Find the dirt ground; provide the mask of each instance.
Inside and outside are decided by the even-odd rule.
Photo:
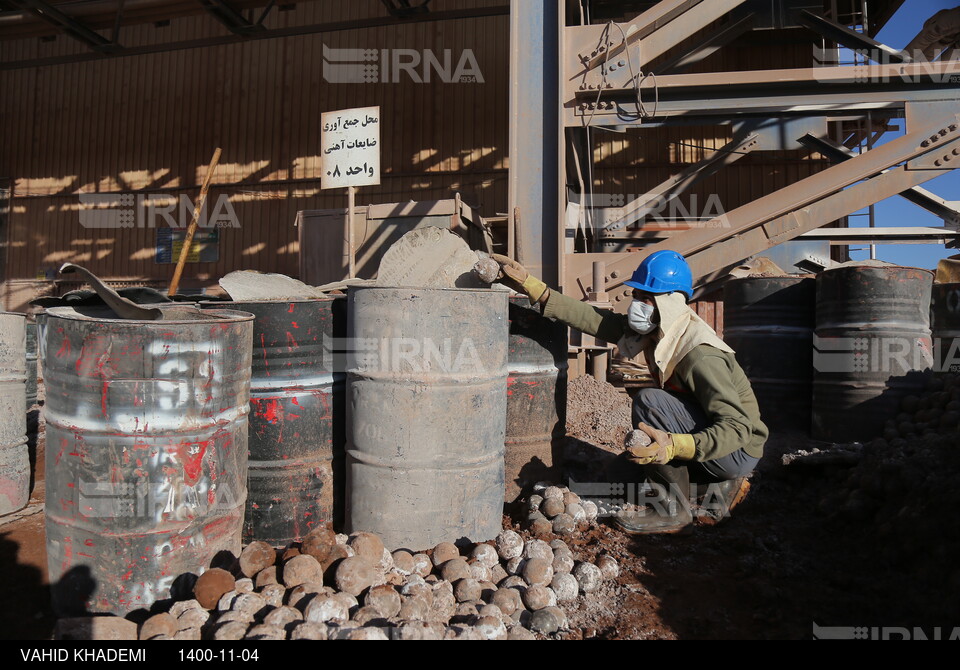
[[[908,563],[887,561],[883,549],[890,536],[878,536],[873,519],[855,520],[820,509],[837,481],[847,476],[848,463],[810,469],[783,464],[781,456],[828,446],[797,432],[773,432],[747,499],[720,525],[692,527],[682,534],[632,537],[604,524],[567,539],[584,558],[608,554],[620,561],[621,576],[591,596],[582,596],[568,611],[571,629],[559,637],[615,639],[811,639],[815,626],[875,627],[944,627],[947,632],[960,623],[960,573],[951,559],[940,569],[913,570]],[[34,446],[37,477],[29,507],[0,521],[0,636],[6,639],[49,639],[55,619],[49,605],[43,522],[43,425]],[[571,386],[570,426],[572,451],[608,457],[624,427],[606,416],[629,417],[629,397],[605,385],[589,387],[592,381]],[[946,535],[956,534],[956,527],[938,529]]]

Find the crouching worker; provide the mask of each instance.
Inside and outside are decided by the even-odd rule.
[[[640,389],[634,400],[632,413],[633,431],[626,436],[624,458],[617,463],[624,480],[644,483],[642,490],[658,492],[656,502],[619,513],[613,522],[629,533],[675,532],[692,522],[691,481],[696,485],[695,491],[705,491],[704,507],[709,518],[718,519],[741,500],[748,486],[746,479],[760,460],[769,431],[762,422],[755,395],[731,348],[686,304],[692,297],[692,271],[682,256],[674,251],[659,251],[645,258],[626,285],[633,289],[633,301],[626,315],[594,307],[551,290],[512,259],[499,255],[492,256],[501,266],[500,282],[530,297],[531,304],[540,303],[546,316],[617,345],[624,356],[633,357],[642,351],[659,388]]]

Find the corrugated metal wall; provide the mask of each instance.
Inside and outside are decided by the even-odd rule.
[[[103,277],[168,282],[174,266],[155,263],[155,228],[91,228],[80,224],[80,193],[129,193],[195,197],[215,146],[224,150],[210,198],[228,197],[240,227],[220,230],[219,261],[187,265],[183,286],[209,286],[229,271],[244,269],[298,274],[296,211],[345,207],[346,197],[342,191],[320,192],[320,114],[328,110],[375,105],[382,107],[383,184],[358,190],[358,204],[447,198],[458,192],[485,217],[507,209],[509,19],[504,16],[371,28],[54,66],[0,72],[0,175],[14,182],[4,303],[8,309],[19,309],[50,283],[34,281],[66,261],[81,263]],[[729,127],[685,127],[616,134],[598,132],[594,145],[594,191],[636,196],[729,140]],[[339,84],[326,82],[323,73],[323,45],[333,48],[430,49],[441,58],[448,49],[455,64],[463,50],[471,50],[485,83],[415,83],[403,73],[396,83]],[[726,211],[822,169],[818,161],[802,160],[798,153],[764,153],[745,158],[690,191],[702,204],[713,193]],[[379,0],[356,0],[350,3],[308,2],[270,16],[269,27],[358,19],[385,14]],[[126,26],[120,36],[125,45],[179,41],[224,34],[226,29],[207,15],[173,19],[167,27]],[[741,69],[809,65],[810,49],[801,45],[773,51],[758,46],[721,51],[702,67]],[[32,39],[0,42],[1,60],[19,60],[85,52],[80,44],[60,35],[53,43]],[[505,0],[433,0],[433,11],[505,5]]]
[[[329,110],[376,105],[382,106],[383,184],[358,190],[358,204],[446,198],[457,192],[487,216],[505,210],[509,39],[508,18],[501,16],[336,32],[0,73],[4,99],[0,120],[0,175],[14,178],[14,193],[7,278],[17,283],[56,269],[64,261],[80,262],[104,278],[167,279],[174,266],[154,262],[156,230],[148,228],[94,229],[81,226],[79,194],[122,192],[195,196],[215,146],[224,148],[210,200],[227,195],[240,227],[221,229],[219,262],[188,265],[184,284],[208,285],[229,271],[243,268],[297,274],[296,211],[346,206],[344,191],[320,192],[320,114]],[[333,84],[323,80],[323,44],[331,48],[430,49],[442,60],[447,49],[455,66],[463,50],[472,51],[485,83],[442,83],[434,72],[429,83],[415,83],[404,72],[393,83]],[[275,13],[272,27],[382,16],[386,10],[378,0],[359,0],[349,3],[320,2],[299,4],[294,11]],[[124,45],[184,40],[225,33],[225,29],[208,16],[173,19],[165,29],[149,25],[124,28]],[[77,52],[84,49],[62,35],[50,43],[35,39],[0,43],[2,60],[17,60]],[[502,0],[438,0],[430,6],[435,10],[504,5]],[[10,287],[6,306],[17,309],[34,286]]]

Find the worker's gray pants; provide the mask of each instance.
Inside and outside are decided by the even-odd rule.
[[[634,429],[641,422],[653,427],[670,433],[689,434],[701,431],[709,427],[710,421],[696,399],[691,396],[677,394],[654,388],[645,388],[639,390],[634,399],[632,415]],[[708,461],[687,463],[692,481],[703,483],[729,480],[750,474],[760,460],[749,455],[742,448],[726,456]]]

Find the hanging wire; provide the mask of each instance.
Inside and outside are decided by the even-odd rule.
[[[588,181],[586,216],[588,229],[593,230],[593,207],[595,195],[594,186],[593,157],[593,136],[591,124],[596,114],[606,81],[607,75],[607,65],[609,61],[611,49],[610,31],[613,21],[609,21],[601,37],[601,43],[606,46],[605,58],[601,70],[601,81],[598,87],[597,96],[595,100],[589,117],[585,119],[587,146],[587,183]]]
[[[626,54],[626,57],[631,79],[634,85],[638,111],[637,118],[655,118],[659,104],[659,92],[655,73],[651,72],[645,74],[639,66],[635,71],[630,47],[627,43],[627,37],[620,24],[615,24],[621,34]],[[654,107],[653,112],[648,114],[642,98],[641,88],[643,83],[648,77],[652,77],[654,86]],[[640,77],[635,73],[639,70]]]
[[[611,20],[606,26],[604,31],[601,36],[601,43],[606,46],[605,58],[601,70],[601,81],[598,87],[596,99],[593,104],[593,108],[589,117],[585,119],[584,125],[589,128],[596,114],[601,96],[607,81],[607,65],[609,61],[611,49],[610,32],[610,27],[615,24]]]

